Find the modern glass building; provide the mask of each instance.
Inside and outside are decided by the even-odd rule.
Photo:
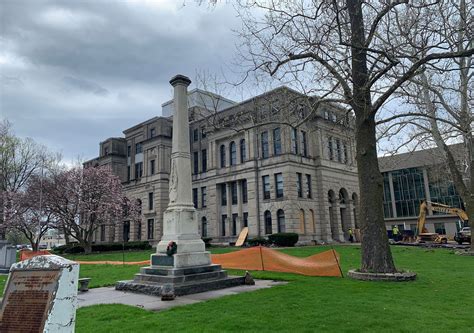
[[[384,199],[383,204],[386,226],[389,231],[395,224],[402,230],[415,230],[421,202],[425,200],[464,209],[462,201],[449,176],[446,166],[442,164],[440,153],[436,148],[414,152],[379,158],[379,162],[384,181],[383,186]],[[456,216],[436,212],[428,211],[426,227],[431,232],[436,232],[452,236],[461,226],[460,219]],[[451,148],[456,150],[458,146],[456,145]]]

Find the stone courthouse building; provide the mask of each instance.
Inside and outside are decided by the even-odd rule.
[[[237,104],[221,96],[197,89],[188,92],[189,107],[192,181],[189,185],[197,212],[202,236],[211,238],[214,243],[234,243],[242,228],[249,226],[249,237],[265,236],[277,232],[297,232],[301,243],[343,241],[348,239],[347,229],[357,227],[358,181],[355,160],[355,143],[353,133],[353,118],[347,111],[334,105],[320,104],[316,98],[303,95],[284,86]],[[141,202],[141,222],[120,221],[114,226],[104,225],[97,231],[96,242],[147,240],[156,245],[162,234],[163,211],[167,209],[171,146],[173,101],[162,104],[162,116],[147,120],[123,131],[125,137],[108,139],[100,143],[99,157],[84,163],[85,167],[108,165],[122,180],[127,196]]]

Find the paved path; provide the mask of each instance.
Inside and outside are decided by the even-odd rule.
[[[161,301],[160,297],[121,291],[117,291],[112,287],[95,288],[91,289],[87,292],[78,292],[79,307],[88,306],[98,304],[122,304],[134,306],[149,310],[158,311],[178,306],[197,303],[207,300],[229,295],[233,295],[245,292],[248,292],[271,287],[277,285],[286,284],[286,282],[266,280],[255,280],[255,286],[240,286],[218,290],[176,297],[174,301]]]

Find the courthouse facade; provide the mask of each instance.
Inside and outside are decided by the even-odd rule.
[[[317,98],[305,96],[284,86],[237,104],[221,96],[197,89],[190,91],[188,101],[189,106],[192,182],[189,186],[197,212],[202,236],[211,238],[214,243],[233,243],[243,227],[249,227],[249,237],[265,236],[277,232],[297,232],[301,243],[343,241],[348,239],[347,229],[357,227],[358,180],[355,162],[355,146],[352,115],[338,106],[318,103]],[[96,233],[95,242],[147,240],[156,245],[162,234],[163,211],[167,209],[171,146],[173,101],[162,104],[162,116],[152,118],[123,131],[125,137],[108,139],[100,143],[99,157],[83,163],[85,167],[108,166],[121,178],[127,196],[141,203],[141,220],[133,222],[125,219],[113,225],[103,225]]]

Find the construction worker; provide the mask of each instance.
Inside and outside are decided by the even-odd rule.
[[[352,244],[354,241],[353,232],[352,228],[350,228],[348,230],[349,236],[349,240]]]
[[[393,238],[395,241],[399,241],[400,233],[400,232],[397,225],[394,225],[392,228],[392,232]]]

